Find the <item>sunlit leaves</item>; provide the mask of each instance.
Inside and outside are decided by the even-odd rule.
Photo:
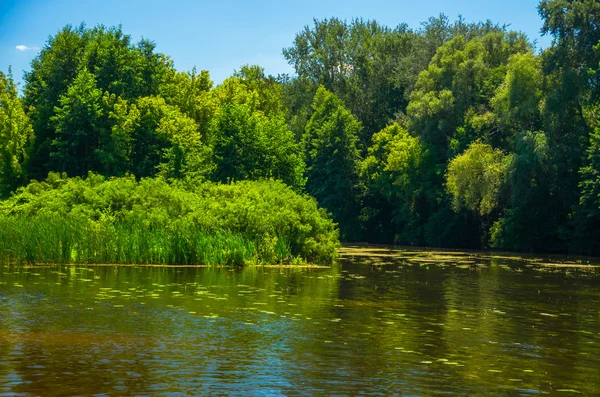
[[[476,141],[462,154],[453,159],[449,164],[447,175],[447,189],[453,197],[453,205],[456,210],[465,207],[470,210],[478,212],[482,215],[489,214],[496,206],[498,202],[498,197],[505,172],[504,155],[501,151],[494,149],[490,146]]]
[[[28,156],[28,149],[33,137],[33,130],[29,119],[25,113],[24,107],[22,101],[17,95],[17,89],[10,74],[7,76],[0,72],[0,197],[6,195],[25,179],[23,166]]]
[[[539,110],[542,93],[542,75],[540,63],[540,58],[530,53],[516,54],[511,57],[507,66],[508,70],[503,83],[500,87],[492,101],[492,105],[500,122],[505,128],[512,129],[509,134],[535,128],[539,118]]]

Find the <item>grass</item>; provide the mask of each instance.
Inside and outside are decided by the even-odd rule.
[[[253,236],[222,230],[206,230],[190,222],[181,221],[162,225],[150,223],[141,218],[127,220],[103,219],[96,221],[72,215],[63,216],[54,215],[0,217],[0,263],[34,264],[52,263],[61,264],[133,264],[212,265],[276,264],[296,261],[284,237],[277,236]]]
[[[201,265],[308,263],[329,264],[334,262],[339,244],[337,228],[326,211],[320,208],[313,198],[296,192],[281,182],[269,180],[236,182],[229,184],[217,184],[209,182],[168,182],[159,178],[137,180],[132,176],[109,178],[90,173],[86,178],[73,178],[51,173],[45,181],[32,183],[19,189],[7,199],[0,202],[0,262],[37,263],[87,263]]]

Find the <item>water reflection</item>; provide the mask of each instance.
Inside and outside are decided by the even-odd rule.
[[[366,395],[505,394],[526,395],[582,392],[589,395],[600,393],[599,302],[598,268],[544,266],[545,261],[529,258],[492,257],[470,253],[410,252],[402,255],[388,250],[355,249],[346,253],[340,264],[332,269],[238,269],[95,267],[0,268],[0,396],[24,395],[189,395],[212,394],[261,395]]]

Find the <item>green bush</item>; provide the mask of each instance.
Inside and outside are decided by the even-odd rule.
[[[11,198],[0,203],[0,260],[24,262],[98,263],[217,264],[276,263],[289,262],[300,256],[305,261],[330,263],[334,260],[338,244],[338,230],[326,212],[318,207],[314,199],[297,193],[283,183],[275,181],[247,181],[229,184],[200,183],[170,184],[161,179],[143,179],[137,183],[134,177],[106,178],[90,173],[87,178],[69,178],[52,172],[44,182],[34,182],[18,190]]]

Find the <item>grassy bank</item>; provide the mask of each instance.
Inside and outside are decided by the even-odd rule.
[[[224,185],[205,183],[174,186],[156,178],[139,181],[129,177],[108,179],[93,174],[84,179],[70,179],[53,173],[45,182],[35,182],[20,190],[12,198],[0,203],[0,263],[79,263],[222,265],[265,264],[311,262],[325,264],[331,263],[335,257],[338,244],[336,228],[325,212],[318,208],[314,200],[306,196],[298,194],[282,183],[273,181],[247,182]]]

